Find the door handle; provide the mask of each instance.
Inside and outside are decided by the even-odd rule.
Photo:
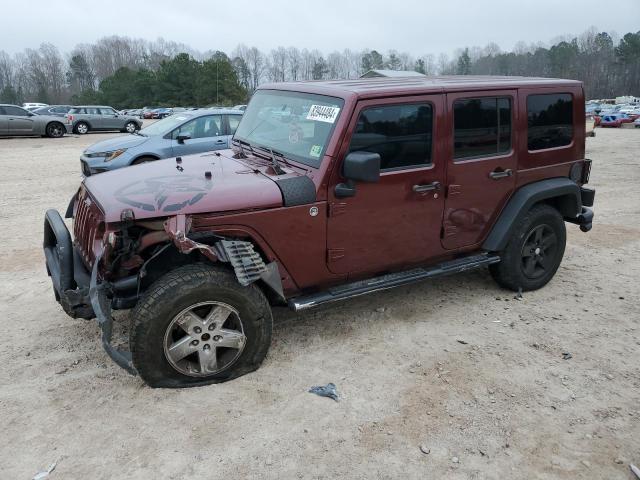
[[[513,173],[512,169],[506,169],[502,170],[502,169],[498,170],[498,169],[489,173],[489,177],[495,180],[512,176],[514,174]]]
[[[217,144],[222,144],[226,142],[223,140],[218,140],[214,142]]]
[[[436,190],[439,190],[441,185],[439,181],[434,181],[434,182],[427,184],[418,184],[413,186],[412,188],[413,192],[418,193],[423,193]]]

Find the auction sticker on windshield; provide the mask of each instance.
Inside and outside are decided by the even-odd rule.
[[[331,106],[313,105],[310,108],[310,109],[306,118],[307,120],[320,121],[333,124],[337,118],[340,108]]]

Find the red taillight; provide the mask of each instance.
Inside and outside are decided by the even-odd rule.
[[[72,116],[74,115],[68,115],[66,116],[70,123],[71,122],[72,122],[74,117]]]

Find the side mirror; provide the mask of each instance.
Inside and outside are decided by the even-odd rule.
[[[370,152],[360,151],[356,151],[348,154],[345,158],[343,165],[343,175],[347,178],[347,182],[336,185],[335,190],[336,197],[347,197],[355,195],[355,181],[371,183],[379,182],[381,158],[379,154]]]
[[[177,136],[176,139],[179,144],[184,144],[185,140],[187,140],[191,139],[191,135],[189,134],[181,134]]]

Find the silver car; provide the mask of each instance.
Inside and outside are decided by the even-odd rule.
[[[215,110],[206,110],[186,111],[164,118],[133,134],[104,140],[88,147],[81,156],[81,172],[86,176],[132,165],[173,157],[200,153],[215,150],[229,148],[230,139],[235,132],[244,112],[230,109],[217,109]]]
[[[16,105],[0,104],[0,136],[34,136],[38,135],[56,138],[62,137],[66,132],[65,119],[58,117],[47,115],[38,115]]]
[[[124,115],[120,115],[114,108],[107,106],[76,106],[71,109],[66,116],[69,120],[73,132],[79,134],[85,134],[91,131],[119,131],[133,133],[141,128],[142,123],[139,119],[132,116]]]

